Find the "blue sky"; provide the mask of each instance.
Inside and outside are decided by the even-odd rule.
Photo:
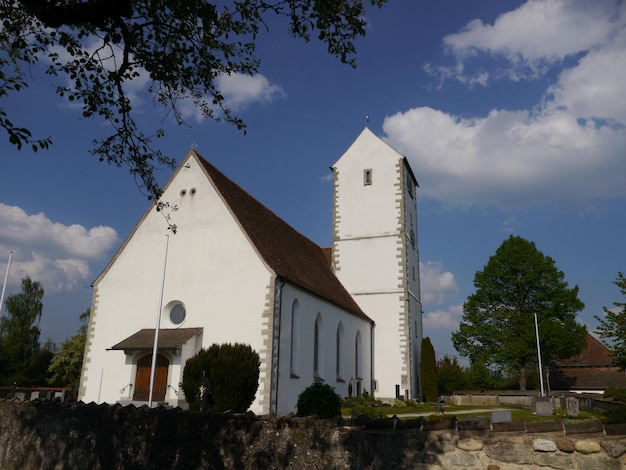
[[[612,282],[626,267],[624,233],[626,226],[626,79],[626,5],[610,0],[461,1],[391,1],[384,8],[367,10],[367,36],[359,40],[356,71],[327,54],[322,44],[291,39],[280,21],[270,23],[271,31],[260,35],[257,53],[263,62],[257,77],[234,77],[222,83],[228,101],[248,123],[247,136],[223,123],[201,120],[188,108],[188,126],[178,127],[141,93],[146,82],[137,82],[135,106],[145,130],[165,126],[167,135],[158,142],[161,150],[180,161],[192,145],[206,158],[298,230],[322,246],[329,245],[331,234],[331,186],[329,169],[362,130],[369,115],[369,128],[407,157],[420,184],[418,206],[424,333],[432,339],[438,357],[457,354],[449,338],[461,319],[463,302],[473,291],[473,276],[511,233],[535,242],[540,251],[554,259],[570,286],[578,285],[585,308],[579,318],[590,330],[597,326],[593,316],[621,298]],[[54,144],[48,151],[17,150],[3,139],[0,143],[0,273],[3,280],[10,249],[14,252],[6,295],[18,292],[20,279],[26,275],[41,281],[45,289],[41,341],[51,338],[58,343],[77,332],[79,315],[91,304],[91,284],[149,205],[127,170],[100,163],[89,153],[92,139],[108,132],[102,121],[81,119],[80,112],[53,94],[53,80],[32,69],[33,82],[27,91],[3,99],[2,105],[16,124],[29,127],[37,137],[52,137]],[[163,184],[172,172],[164,168],[157,173]]]

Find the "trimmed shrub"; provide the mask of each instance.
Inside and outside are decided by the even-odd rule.
[[[611,398],[615,401],[622,402],[626,403],[626,388],[622,387],[608,387],[604,392],[604,398]]]
[[[366,393],[365,392],[362,396],[349,398],[344,401],[344,405],[350,409],[350,417],[355,418],[365,415],[372,419],[378,419],[386,417],[386,414],[381,407],[383,403]]]
[[[626,405],[622,405],[605,411],[603,415],[602,421],[606,424],[621,424],[626,423]]]
[[[420,369],[420,376],[423,399],[424,402],[433,402],[438,400],[438,387],[435,352],[429,337],[422,338],[421,346]]]
[[[341,415],[341,401],[340,397],[331,386],[320,382],[315,382],[308,387],[299,395],[297,403],[297,416],[301,417],[306,416],[316,415],[320,418],[329,418]]]
[[[246,412],[254,400],[259,381],[259,369],[260,363],[258,354],[248,345],[227,343],[222,345],[215,344],[207,349],[201,349],[197,355],[187,360],[183,373],[183,380],[181,387],[191,410],[199,410],[201,406],[198,388],[204,376],[209,379],[212,396],[207,405],[220,412],[230,410],[236,412]]]

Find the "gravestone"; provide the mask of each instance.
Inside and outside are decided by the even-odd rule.
[[[539,416],[552,416],[553,414],[553,407],[550,401],[537,401],[535,405],[536,405],[536,415]]]
[[[508,422],[512,421],[512,415],[510,410],[498,410],[492,412],[492,423],[495,423]]]
[[[566,404],[567,416],[570,417],[577,417],[579,414],[579,402],[578,398],[574,397],[566,397]]]

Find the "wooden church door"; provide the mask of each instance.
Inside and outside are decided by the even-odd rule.
[[[137,368],[133,398],[136,401],[148,401],[150,390],[150,376],[152,361],[152,353],[141,358],[137,363]],[[165,400],[169,362],[164,356],[157,354],[154,378],[153,402],[162,402]]]

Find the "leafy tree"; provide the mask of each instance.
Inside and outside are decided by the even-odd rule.
[[[269,19],[276,16],[287,19],[289,35],[309,41],[314,35],[328,46],[328,52],[351,66],[355,66],[355,39],[366,32],[365,3],[381,7],[387,0],[281,0],[217,2],[202,0],[68,0],[60,1],[38,0],[0,1],[0,47],[4,54],[0,55],[0,97],[25,89],[31,76],[28,70],[41,60],[47,67],[47,74],[60,77],[63,84],[56,86],[56,93],[81,106],[83,118],[99,117],[111,125],[111,135],[95,142],[92,153],[100,159],[119,166],[127,165],[149,197],[158,197],[160,190],[153,176],[154,164],[173,166],[174,161],[153,147],[153,139],[164,136],[163,128],[144,133],[135,120],[128,85],[132,81],[149,83],[145,91],[156,105],[162,107],[164,115],[171,114],[178,124],[184,124],[182,102],[191,101],[206,118],[225,121],[245,130],[245,123],[228,108],[220,88],[220,79],[235,74],[254,75],[259,69],[260,62],[255,53],[257,36],[262,29],[268,30]],[[0,107],[0,127],[6,131],[10,142],[17,146],[30,145],[34,151],[50,146],[51,139],[34,139],[29,130],[12,123]]]
[[[460,366],[456,357],[451,358],[447,355],[438,361],[436,370],[437,374],[437,381],[438,389],[440,394],[450,394],[457,390],[462,390],[466,388],[466,377],[463,368]]]
[[[426,402],[430,402],[438,400],[439,393],[438,395],[437,373],[435,352],[429,337],[422,338],[421,346],[420,367],[420,378],[422,389],[423,400]]]
[[[596,330],[600,337],[613,354],[615,364],[626,370],[626,302],[612,302],[616,308],[612,310],[606,307],[603,307],[605,314],[604,318],[598,316],[594,316],[600,325]],[[626,279],[623,273],[619,272],[614,284],[619,288],[622,295],[626,298]]]
[[[330,385],[319,382],[315,382],[308,387],[299,395],[297,403],[297,416],[309,416],[316,415],[320,418],[330,418],[341,415],[341,401],[340,397]]]
[[[40,334],[39,323],[43,308],[42,299],[45,292],[38,281],[32,281],[28,276],[22,279],[22,292],[9,296],[6,301],[6,315],[0,318],[0,363],[2,367],[2,376],[1,381],[5,386],[15,382],[25,385],[30,385],[29,371],[32,357],[40,348],[39,340]]]
[[[248,345],[227,343],[222,345],[214,344],[207,349],[201,349],[198,354],[187,360],[183,373],[183,381],[181,385],[187,402],[192,410],[198,410],[200,406],[198,391],[198,386],[203,377],[209,378],[214,407],[216,411],[226,411],[245,412],[253,402],[258,387],[260,362],[258,354]]]
[[[520,390],[526,390],[526,372],[528,367],[537,364],[537,356],[534,313],[538,319],[542,361],[546,363],[556,359],[565,359],[581,352],[585,344],[587,328],[576,322],[576,313],[585,306],[578,298],[578,287],[568,288],[563,272],[556,268],[554,260],[540,252],[533,243],[518,236],[509,236],[489,259],[483,270],[476,273],[474,280],[476,292],[469,296],[463,307],[464,311],[463,318],[458,330],[451,335],[454,346],[461,354],[470,358],[472,363],[484,361],[486,365],[518,372],[520,377]]]
[[[48,380],[49,384],[59,386],[73,387],[79,384],[86,342],[86,337],[88,321],[90,313],[89,308],[80,315],[81,324],[77,334],[62,342],[60,351],[54,355],[48,369],[50,376]]]
[[[483,361],[478,361],[471,364],[470,367],[465,370],[465,376],[468,389],[473,390],[478,390],[482,391],[495,389],[496,385],[496,381],[493,376],[492,373]]]

